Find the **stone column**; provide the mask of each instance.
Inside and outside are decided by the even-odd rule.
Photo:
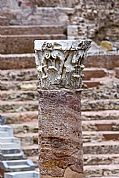
[[[90,46],[91,41],[85,40],[78,41],[74,40],[50,40],[46,41],[40,40],[35,40],[35,56],[36,64],[38,72],[39,84],[38,88],[39,98],[39,117],[38,115],[39,123],[39,166],[41,178],[83,178],[83,154],[82,141],[81,118],[81,98],[82,76],[82,71],[84,67],[82,63],[87,50]]]

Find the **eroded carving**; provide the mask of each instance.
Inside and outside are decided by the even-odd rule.
[[[36,62],[38,72],[41,86],[41,88],[46,89],[56,89],[60,88],[73,89],[80,89],[82,86],[82,71],[84,67],[83,62],[83,60],[87,50],[89,49],[91,42],[86,40],[78,41],[73,40],[73,41],[46,41],[45,41],[40,40],[35,42]]]

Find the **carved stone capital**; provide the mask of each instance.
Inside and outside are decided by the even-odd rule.
[[[40,82],[40,88],[46,90],[58,89],[62,88],[67,89],[80,89],[82,86],[82,71],[84,67],[83,62],[85,56],[88,49],[89,49],[91,42],[90,40],[40,40],[36,40],[35,43],[35,57],[38,74]]]

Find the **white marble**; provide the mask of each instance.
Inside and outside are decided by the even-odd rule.
[[[22,172],[15,172],[5,173],[5,174],[4,178],[40,178],[39,173],[35,171],[26,171]]]
[[[11,133],[4,131],[0,131],[0,138],[9,138],[9,136],[12,137],[13,135],[13,133]]]
[[[13,137],[13,128],[7,125],[0,125],[0,132],[6,132],[6,134],[5,135],[7,135],[8,134],[8,137]],[[0,137],[4,137],[4,136],[3,136],[0,134]],[[5,137],[7,137],[5,136]]]
[[[10,149],[8,150],[15,149],[21,149],[21,145],[20,142],[7,142],[9,143],[2,142],[4,143],[0,143],[0,150],[7,150]]]
[[[35,40],[35,47],[34,45],[35,53],[35,57],[36,65],[41,86],[42,89],[57,89],[61,88],[70,89],[81,89],[82,85],[82,71],[84,67],[83,65],[83,61],[85,56],[87,52],[90,47],[91,41],[89,40]]]
[[[3,143],[15,143],[20,144],[20,140],[18,138],[12,137],[0,137],[0,141],[1,145]],[[6,133],[5,131],[4,133]],[[1,133],[1,132],[0,131],[0,133]]]

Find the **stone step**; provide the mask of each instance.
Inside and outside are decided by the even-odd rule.
[[[89,142],[93,142],[91,143],[95,142],[108,141],[110,140],[111,142],[111,140],[116,141],[116,140],[119,141],[119,132],[117,131],[84,131],[83,134],[83,141],[84,143]]]
[[[86,99],[87,100],[82,100],[82,108],[81,106],[82,111],[90,111],[95,110],[93,111],[106,110],[119,110],[119,99],[114,99],[116,100],[112,99],[114,100],[108,99],[102,100],[104,99],[98,100],[92,100],[94,101],[90,100]]]
[[[118,79],[114,78],[112,78],[110,82],[110,84],[104,84],[103,82],[103,85],[95,89],[93,88],[89,88],[82,91],[82,97],[83,99],[87,99],[91,100],[94,99],[92,100],[109,99],[119,99],[119,93],[118,89],[119,91],[118,86],[119,82]],[[105,80],[109,81],[109,76],[108,79]]]
[[[15,136],[11,137],[10,138],[10,134],[9,137],[5,137],[4,139],[4,137],[0,137],[0,144],[5,143],[9,143],[10,142],[15,143],[19,143],[20,145],[20,140],[19,139],[14,137]]]
[[[92,178],[118,178],[118,174],[116,177],[115,176],[111,177],[113,176],[105,176],[101,177],[103,176],[100,177],[96,177],[98,176],[94,177],[90,177]],[[87,176],[86,178],[88,178]]]
[[[0,149],[3,150],[16,148],[14,149],[21,149],[21,144],[17,143],[0,143]]]
[[[98,134],[101,136],[103,135],[104,138],[102,139],[111,140],[109,139],[114,139],[118,140],[119,129],[118,124],[119,126],[119,120],[98,120],[96,121],[82,121],[82,125],[83,133],[87,135],[92,134],[92,138],[95,134],[98,138],[99,137]],[[38,133],[38,121],[37,119],[35,120],[31,120],[30,122],[26,120],[22,121],[21,120],[21,125],[19,121],[19,124],[11,124],[12,128],[14,129],[14,133],[17,134],[18,134],[20,133],[19,137],[20,136],[24,136],[21,133],[30,133],[30,132],[34,133]],[[91,139],[91,136],[90,137]]]
[[[83,126],[84,124],[83,129],[87,131],[89,130],[89,131],[93,130],[91,131],[114,131],[119,130],[118,127],[119,120],[118,122],[119,116],[119,111],[117,110],[108,110],[104,111],[94,111],[82,112],[82,114]],[[38,111],[29,111],[27,112],[8,113],[2,113],[3,116],[5,116],[7,125],[8,124],[18,124],[25,123],[33,121],[38,122]],[[104,124],[104,128],[103,126]]]
[[[30,155],[35,156],[37,155],[37,157],[39,153],[38,152],[38,145],[36,144],[32,145],[30,145],[26,146],[26,145],[22,147],[23,151],[27,157],[32,156]]]
[[[109,177],[111,176],[102,176],[104,177],[100,176],[102,177],[96,177],[98,176],[94,177],[90,177],[92,178],[118,178],[118,174],[116,177],[115,176],[111,177],[113,176]],[[84,177],[87,178],[89,177]]]
[[[13,137],[13,128],[11,126],[5,125],[0,125],[0,131],[2,134],[2,132],[7,133],[5,134],[10,136],[8,137]],[[0,135],[0,139],[2,137],[4,137]]]
[[[13,172],[5,173],[5,178],[12,178],[10,177],[14,178],[18,177],[16,178],[22,178],[20,177],[25,178],[40,178],[39,173],[35,171],[25,171],[21,172]]]
[[[115,69],[116,77],[119,78],[119,67]]]
[[[92,123],[90,123],[89,129],[90,131],[90,125],[92,129],[94,128],[93,125],[95,126],[94,132],[96,130],[98,130],[98,128],[102,129],[103,132],[103,126],[101,125],[104,124],[104,128],[105,128],[105,124],[104,123],[106,122],[107,124],[106,125],[109,125],[113,123],[113,119],[115,123],[117,123],[119,118],[119,111],[117,110],[107,110],[105,111],[96,111],[82,112],[82,120],[84,121],[91,121],[92,119]],[[29,112],[24,112],[8,113],[4,113],[1,115],[5,116],[6,120],[6,123],[9,124],[19,124],[27,122],[34,121],[34,119],[37,123],[38,119],[38,111],[27,111]],[[110,125],[107,130],[109,130],[109,131],[112,130],[112,125],[110,130],[110,128]],[[96,122],[94,121],[98,120],[97,121],[98,126],[96,126]],[[87,123],[86,126],[87,128]],[[102,119],[102,123],[101,122]],[[85,123],[87,122],[83,122]],[[84,128],[85,130],[85,127]]]
[[[28,88],[28,91],[26,90],[27,91],[23,90],[1,90],[0,92],[0,96],[1,100],[6,101],[12,100],[13,101],[18,101],[33,100],[38,100],[38,93],[36,89],[36,91],[30,90],[29,89],[27,86],[26,89]],[[110,93],[105,96],[107,97],[103,99],[119,99],[119,98],[117,98],[115,94],[114,96],[112,92],[111,96]],[[89,98],[83,94],[82,99],[84,99],[84,100],[88,98],[89,99],[91,98]],[[96,97],[95,95],[93,99],[93,95],[91,99],[91,100],[98,100],[94,98]],[[104,97],[99,98],[101,99]],[[97,97],[98,99],[98,96]]]
[[[106,165],[114,164],[116,164],[114,165],[119,164],[119,154],[95,154],[97,155],[91,154],[84,154],[83,156],[84,162],[84,166],[91,165],[95,165],[93,166],[98,165],[103,165],[107,164]],[[38,162],[38,155],[36,156],[30,156],[28,159],[32,160],[37,166]]]
[[[82,79],[86,80],[90,80],[92,78],[99,78],[106,77],[108,74],[107,70],[103,68],[95,68],[89,67],[91,68],[85,68],[83,72],[84,74],[84,78]]]
[[[34,54],[30,53],[32,54],[8,54],[0,55],[0,62],[1,60],[0,64],[0,68],[1,70],[16,69],[32,68],[35,68],[36,67],[35,62]]]
[[[107,176],[105,177],[110,176],[108,177],[113,176],[111,177],[115,176],[119,176],[119,165],[118,164],[116,165],[110,164],[112,165],[97,165],[93,166],[95,165],[91,166],[85,166],[84,168],[85,174],[88,178],[97,177],[102,177],[103,175],[103,177]]]
[[[23,81],[36,80],[37,78],[37,72],[36,68],[30,68],[28,69],[12,70],[1,70],[0,73],[0,77],[2,81]],[[85,68],[84,71],[84,78],[82,79],[86,80],[90,80],[92,78],[101,78],[106,76],[107,74],[107,70],[102,68],[98,69],[100,68]]]
[[[90,154],[97,155],[102,154],[100,155],[105,154],[118,154],[119,146],[119,141],[105,141],[101,142],[93,143],[88,142],[90,143],[84,143],[83,146],[83,150],[84,154]],[[38,145],[36,144],[32,145],[23,145],[22,147],[24,152],[27,157],[32,156],[30,155],[34,156],[37,156],[38,154]]]
[[[15,161],[16,160],[23,159],[21,160],[25,159],[26,159],[26,158],[23,152],[21,151],[20,153],[16,153],[6,154],[2,155],[4,154],[0,154],[0,159],[5,161],[6,160],[13,160],[13,157]]]
[[[86,121],[90,121],[93,120],[91,121],[95,120],[96,121],[97,119],[98,122],[97,123],[101,121],[99,120],[104,120],[103,124],[105,121],[106,120],[118,120],[119,118],[119,111],[117,110],[102,110],[100,111],[86,111],[82,112],[82,120]]]
[[[16,137],[20,139],[22,145],[29,145],[38,144],[38,132],[34,132],[36,133],[32,132],[34,131],[33,129],[31,132],[23,133],[15,134]]]
[[[0,15],[0,26],[10,25],[9,24],[9,19],[3,15],[1,17],[1,13]]]
[[[113,69],[117,67],[119,67],[119,55],[118,53],[116,54],[108,54],[104,55],[106,54],[93,55],[93,54],[87,57],[85,61],[84,60],[86,67],[95,67],[102,68]]]
[[[0,61],[1,61],[0,65],[0,69],[18,69],[29,68],[33,68],[35,67],[35,63],[34,54],[32,53],[29,54],[25,52],[24,54],[19,54],[19,51],[18,54],[5,54],[0,55]],[[111,69],[118,68],[119,66],[119,54],[115,55],[110,55],[106,54],[104,55],[100,55],[94,56],[96,55],[89,56],[86,58],[85,63],[85,67],[88,68],[92,67],[97,68],[102,68]],[[5,49],[5,46],[4,47]]]
[[[8,101],[0,101],[1,105],[0,106],[0,112],[2,113],[9,112],[13,113],[11,112],[17,112],[30,111],[34,111],[38,110],[38,101],[27,100],[23,101],[14,101],[10,100]],[[81,106],[82,111],[90,111],[95,110],[93,111],[106,110],[119,110],[119,99],[114,99],[116,100],[95,100],[91,101],[87,100],[82,100],[82,108]]]
[[[32,155],[27,158],[31,160],[32,160],[34,164],[38,167],[38,163],[39,157],[38,155],[34,156],[32,156]]]
[[[16,90],[18,91],[11,90],[13,91],[9,90],[6,90],[8,91],[0,91],[0,97],[2,101],[10,101],[8,100],[16,101],[20,101],[33,100],[31,101],[36,100],[34,101],[38,100],[38,95],[37,91],[24,91]]]
[[[13,70],[14,69],[10,70],[1,70],[0,72],[0,76],[1,80],[10,81],[23,81],[36,80],[37,78],[37,72],[36,68],[30,68],[28,69],[23,69],[17,70],[19,69]]]
[[[108,88],[103,86],[98,89],[90,88],[87,89],[82,92],[82,99],[87,100],[85,99],[92,100],[109,99],[119,99],[118,85],[117,87],[116,83],[114,87],[108,87]],[[33,90],[32,87],[30,91],[26,84],[26,88],[23,90],[1,90],[0,92],[0,96],[1,100],[5,100],[3,101],[10,100],[20,101],[29,100],[35,100],[39,97],[38,96],[37,90]],[[3,77],[1,77],[2,79],[7,80],[8,80],[8,78],[6,72],[2,74],[2,71],[0,71]],[[15,78],[16,78],[16,71],[14,76],[14,71],[13,73],[9,73],[8,71],[8,76],[9,74],[11,79]],[[18,74],[17,78],[20,78],[18,79],[19,81],[21,77],[22,79],[21,73],[20,75]],[[11,82],[11,80],[10,79],[10,84],[7,86],[10,86]],[[25,74],[25,76],[29,75],[30,74]],[[27,78],[25,77],[23,78],[25,78],[24,80]],[[1,82],[1,86],[2,88],[2,84]],[[28,88],[28,92],[27,89],[27,87]],[[3,83],[4,85],[4,80]],[[15,80],[17,79],[13,79]],[[29,76],[28,77],[29,79]],[[33,76],[32,77],[33,79]],[[8,82],[7,83],[8,85]],[[28,85],[28,82],[27,83]]]
[[[84,165],[104,165],[107,164],[105,165],[115,164],[119,164],[119,154],[95,154],[97,155],[91,154],[84,154],[83,159],[84,157]],[[34,160],[38,160],[38,158],[36,157],[34,158],[32,159]]]
[[[0,30],[0,34],[3,35],[28,35],[37,34],[41,35],[48,34],[66,34],[66,28],[65,30],[64,26],[52,25],[48,26],[50,25],[29,25],[19,26],[13,25],[15,26],[1,26]]]
[[[82,121],[82,127],[83,131],[119,131],[119,120],[93,120],[89,121]]]
[[[14,134],[20,134],[22,138],[22,132],[25,136],[25,133],[29,133],[27,132],[32,133],[37,133],[38,135],[38,120],[35,120],[30,122],[26,121],[28,122],[23,122],[20,124],[11,124],[12,127],[14,131]]]
[[[33,80],[29,81],[11,81],[13,82],[5,81],[1,81],[0,84],[0,90],[37,90],[37,86],[38,80]],[[97,86],[101,85],[101,83],[99,80],[98,82],[92,81],[84,81],[83,84],[87,86],[87,88],[97,87]]]
[[[96,88],[102,85],[102,82],[100,81],[88,80],[89,81],[85,80],[83,82],[83,86],[84,90],[86,88]],[[99,78],[99,80],[100,80],[100,79]]]
[[[84,154],[118,154],[119,145],[119,141],[101,141],[103,142],[89,143],[91,142],[87,143],[84,143],[83,146],[83,150]]]
[[[7,111],[8,112],[17,112],[30,111],[34,111],[38,110],[38,101],[15,101],[17,102],[12,101],[6,102],[8,101],[3,101],[1,102],[0,100],[1,105],[0,106],[0,112],[3,113]]]
[[[99,132],[93,131],[83,131],[83,143],[92,142],[92,143],[96,142],[107,141],[111,141],[111,140],[115,141],[119,141],[119,132],[117,131],[97,131]],[[21,144],[23,145],[27,145],[38,144],[38,132],[36,132],[37,128],[36,127],[35,133],[33,129],[32,128],[29,133],[29,129],[25,134],[24,130],[21,132],[17,134],[16,132],[15,136],[21,140]]]
[[[33,123],[35,121],[37,124],[38,120],[38,111],[31,111],[27,112],[23,112],[9,113],[2,113],[3,117],[4,115],[6,119],[6,124],[15,124],[17,126],[16,124],[20,124],[24,123],[24,124],[28,122],[29,124],[32,120]]]
[[[1,81],[0,84],[0,90],[24,90],[22,91],[26,90],[29,91],[30,90],[34,91],[33,90],[37,91],[37,86],[38,80],[32,80],[30,81],[11,81],[13,82],[5,81]]]
[[[35,166],[31,160],[27,160],[23,159],[25,160],[14,160],[4,161],[0,162],[0,168],[4,170],[6,172],[15,172],[22,171],[20,172],[25,171],[31,171],[35,170]]]
[[[50,34],[41,35],[38,34],[34,35],[1,35],[1,42],[2,46],[0,50],[0,53],[3,54],[15,54],[13,53],[17,54],[28,53],[33,53],[34,51],[34,42],[36,39],[43,40],[47,39],[48,40],[61,40],[66,39],[66,36],[63,34],[54,34],[48,35]]]
[[[13,136],[13,134],[9,134],[9,133],[4,131],[0,131],[0,137],[3,138],[1,137],[8,138],[9,136]]]

